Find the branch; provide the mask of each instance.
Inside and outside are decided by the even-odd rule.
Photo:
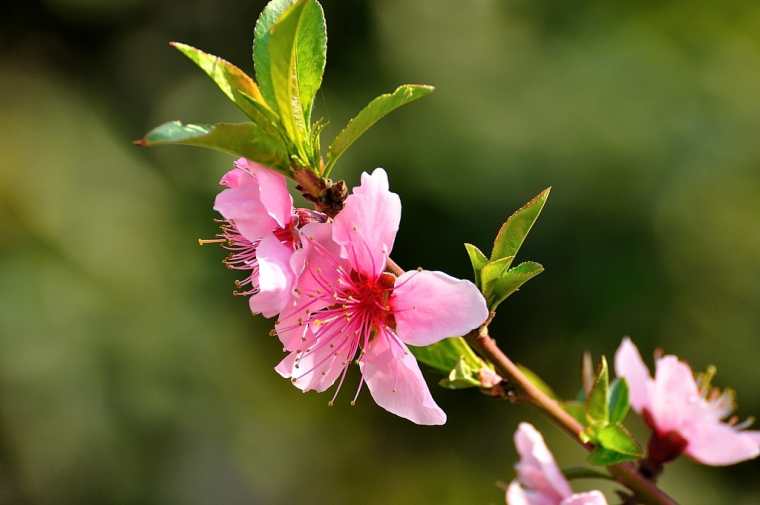
[[[593,444],[583,443],[580,437],[583,427],[577,420],[570,415],[555,401],[535,386],[510,359],[506,356],[489,335],[487,326],[483,326],[479,329],[471,332],[465,338],[485,357],[493,363],[498,373],[520,387],[527,398],[582,445],[589,450],[593,449]],[[632,463],[623,463],[608,467],[609,472],[619,482],[629,489],[644,503],[650,505],[679,505],[675,501],[662,491],[652,482],[640,475]]]
[[[498,373],[518,386],[529,400],[552,419],[557,424],[588,450],[593,450],[593,444],[582,442],[580,435],[584,428],[578,421],[569,414],[553,399],[537,388],[509,358],[502,351],[489,335],[487,325],[490,319],[484,325],[465,336],[469,343],[483,356],[493,363]],[[648,505],[679,505],[675,501],[662,491],[652,482],[640,475],[632,463],[623,463],[607,467],[610,474],[620,483],[632,491],[639,500]],[[386,268],[391,272],[400,276],[405,271],[396,263],[388,257]]]

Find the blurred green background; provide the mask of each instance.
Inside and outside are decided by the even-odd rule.
[[[365,390],[356,407],[349,407],[350,391],[328,409],[329,395],[303,395],[272,371],[282,349],[267,333],[271,322],[252,318],[244,301],[231,295],[234,275],[222,268],[220,249],[196,247],[194,239],[215,234],[211,207],[220,175],[231,166],[231,158],[185,147],[139,150],[129,142],[165,120],[213,121],[242,119],[212,84],[166,42],[180,39],[250,69],[251,30],[264,1],[36,0],[5,5],[0,26],[0,504],[327,504],[500,504],[504,496],[494,482],[513,478],[512,432],[523,418],[541,427],[563,466],[580,464],[584,453],[530,408],[492,400],[472,391],[432,391],[450,418],[444,428],[420,428],[374,406]],[[577,390],[578,357],[585,348],[611,356],[623,335],[632,335],[646,356],[658,346],[687,358],[696,367],[719,366],[718,383],[739,389],[740,415],[760,414],[758,362],[760,314],[760,3],[741,1],[652,2],[513,0],[327,0],[328,68],[316,111],[331,122],[324,143],[369,99],[404,82],[434,83],[436,94],[385,119],[344,157],[337,171],[353,185],[361,171],[384,166],[405,207],[394,257],[401,263],[470,276],[463,241],[486,247],[504,217],[546,186],[554,186],[549,203],[522,251],[523,258],[541,261],[548,270],[501,307],[493,332],[513,358],[532,367],[569,397]],[[684,505],[760,504],[757,461],[715,470],[682,460],[669,467],[661,484]],[[642,423],[631,418],[631,427],[643,436]]]

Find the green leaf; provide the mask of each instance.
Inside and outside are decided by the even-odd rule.
[[[480,289],[481,285],[481,271],[482,269],[488,261],[488,259],[482,251],[474,245],[467,243],[464,244],[470,259],[474,275],[475,283]]]
[[[246,115],[255,120],[260,116],[261,112],[250,104],[251,99],[262,107],[268,108],[260,91],[254,80],[236,66],[217,56],[212,55],[189,45],[177,42],[172,42],[169,44],[184,54],[208,75],[228,98],[240,108]],[[248,95],[248,99],[243,97],[243,94]]]
[[[320,4],[314,0],[298,0],[281,12],[282,2],[277,2],[266,7],[256,26],[254,48],[256,71],[264,95],[272,108],[278,112],[282,124],[295,145],[302,148],[304,154],[310,157],[309,148],[305,145],[309,143],[310,119],[314,97],[321,84],[326,58],[326,33],[324,15]],[[270,24],[276,13],[281,14]]]
[[[466,342],[463,337],[452,337],[428,346],[421,347],[409,346],[410,350],[416,359],[440,372],[447,374],[456,367],[460,359],[464,359],[468,365],[479,370],[485,364],[477,355]]]
[[[602,447],[597,447],[589,454],[588,459],[589,463],[600,466],[608,466],[613,465],[627,461],[637,460],[638,458],[628,455],[608,450]]]
[[[588,479],[600,479],[614,481],[616,479],[606,473],[600,472],[594,469],[579,467],[572,467],[561,470],[567,480]]]
[[[585,405],[583,402],[571,400],[572,401],[566,401],[561,404],[564,410],[577,420],[580,424],[585,426],[586,422],[585,409]]]
[[[609,386],[608,369],[606,360],[603,355],[601,361],[596,377],[595,381],[586,401],[586,416],[588,424],[592,428],[600,428],[607,425],[609,421],[609,413],[607,400]]]
[[[188,124],[178,121],[172,121],[163,124],[148,132],[143,139],[136,141],[138,145],[149,147],[160,145],[188,145],[207,148],[238,156],[242,156],[271,167],[283,170],[287,169],[289,163],[287,151],[279,138],[274,138],[262,131],[261,127],[253,123]]]
[[[335,163],[344,152],[364,133],[379,120],[397,108],[430,94],[435,89],[431,86],[406,84],[398,87],[393,93],[380,95],[374,99],[358,113],[336,137],[328,149],[326,169],[326,174],[330,173]]]
[[[516,255],[530,230],[537,219],[549,195],[551,188],[547,188],[510,216],[500,229],[495,239],[493,248],[491,254],[491,260],[496,260],[502,258]]]
[[[471,367],[464,358],[460,358],[454,368],[452,369],[447,378],[442,379],[439,383],[440,386],[449,389],[463,389],[480,386],[479,373],[481,367],[475,368]]]
[[[609,413],[609,422],[612,424],[622,423],[625,419],[630,408],[629,399],[629,391],[626,380],[623,378],[616,378],[610,386],[608,403]]]
[[[509,256],[488,263],[483,269],[481,273],[483,292],[488,304],[490,310],[494,310],[508,297],[518,290],[521,286],[534,277],[544,271],[543,266],[535,262],[524,262],[517,266],[506,271],[502,270],[499,274],[499,269],[512,263],[513,258]]]
[[[597,433],[596,442],[602,447],[607,450],[633,457],[638,458],[643,455],[642,449],[630,433],[621,425],[612,424],[603,428]]]

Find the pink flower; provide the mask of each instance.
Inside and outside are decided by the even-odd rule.
[[[220,240],[230,252],[224,263],[230,268],[250,272],[243,280],[236,282],[236,294],[250,297],[250,308],[255,313],[260,313],[267,317],[276,316],[288,302],[295,277],[290,265],[290,259],[294,250],[300,246],[298,228],[307,222],[325,220],[325,215],[304,209],[294,209],[292,199],[284,175],[241,157],[235,163],[235,167],[222,177],[220,184],[227,188],[217,196],[214,207],[225,219],[221,224]]]
[[[341,387],[350,363],[357,354],[362,377],[356,396],[365,381],[377,405],[419,424],[439,425],[445,422],[446,416],[433,400],[416,361],[405,344],[425,346],[450,336],[461,335],[480,325],[488,315],[485,301],[475,285],[468,281],[455,279],[443,273],[418,270],[405,273],[398,278],[384,271],[400,223],[401,205],[398,195],[389,191],[387,175],[381,168],[371,174],[363,173],[361,185],[355,188],[332,223],[315,223],[305,226],[301,232],[304,247],[295,253],[291,262],[295,272],[300,273],[291,303],[280,315],[276,329],[288,355],[275,369],[284,377],[289,378],[301,390],[325,391],[341,378],[332,401]]]
[[[531,425],[527,423],[521,423],[514,435],[514,440],[520,459],[516,466],[517,474],[517,479],[512,481],[506,493],[506,501],[508,505],[608,505],[603,493],[597,491],[573,494],[569,484],[557,465],[553,456],[546,446],[541,434]]]
[[[760,453],[760,431],[743,431],[742,426],[722,421],[735,409],[733,392],[711,389],[708,381],[699,386],[689,366],[671,354],[656,359],[656,372],[653,380],[636,347],[629,338],[624,338],[616,353],[615,366],[617,375],[626,379],[630,392],[630,402],[634,410],[642,414],[653,431],[649,446],[649,459],[657,466],[674,459],[683,452],[698,462],[709,465],[727,465],[757,457]]]

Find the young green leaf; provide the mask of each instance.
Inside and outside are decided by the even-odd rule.
[[[591,453],[588,458],[589,463],[600,466],[608,466],[637,459],[636,457],[608,450],[602,447],[597,446]]]
[[[478,375],[481,367],[474,368],[468,364],[464,358],[460,358],[455,367],[450,372],[448,376],[440,381],[439,385],[448,389],[463,389],[480,386],[480,381]]]
[[[481,285],[481,271],[482,269],[488,261],[488,259],[482,251],[474,245],[467,243],[464,244],[470,259],[473,270],[475,283],[480,289]]]
[[[551,188],[547,188],[510,216],[500,229],[496,237],[491,254],[491,260],[496,260],[504,257],[515,256],[519,250],[527,235],[541,212],[549,195]]]
[[[605,449],[636,458],[642,457],[643,453],[639,445],[633,437],[623,426],[611,424],[601,429],[597,434],[597,443]]]
[[[271,106],[278,111],[281,122],[296,146],[303,147],[310,142],[310,118],[314,97],[321,84],[326,58],[326,33],[324,15],[320,4],[315,0],[298,0],[285,10],[259,39],[260,29],[258,22],[254,53],[258,55],[257,45],[264,43],[268,58],[264,58],[264,67],[257,66],[257,76],[261,82],[262,88],[267,90],[265,96],[271,92],[273,102]],[[310,155],[307,148],[303,148],[304,154]]]
[[[269,50],[270,31],[275,24],[292,5],[297,0],[271,0],[263,9],[258,18],[254,29],[253,52],[253,61],[255,70],[256,78],[262,94],[269,105],[276,111],[276,102],[273,87],[271,80],[271,61]]]
[[[535,262],[521,262],[521,264],[502,273],[501,276],[491,281],[487,288],[485,281],[483,283],[485,296],[490,310],[495,310],[506,298],[510,296],[529,280],[538,275],[544,271],[543,266]],[[490,263],[496,263],[503,262],[507,264],[512,262],[512,257],[510,256],[495,261]]]
[[[262,107],[267,108],[266,102],[254,80],[236,66],[217,56],[212,55],[189,45],[177,42],[171,42],[170,44],[190,59],[214,81],[224,94],[250,118],[254,120],[260,115],[259,111],[251,105],[251,99]],[[250,99],[244,99],[242,94],[247,95]]]
[[[624,421],[630,408],[629,399],[629,392],[626,380],[623,378],[616,378],[610,386],[608,403],[609,409],[609,420],[611,424],[618,424]]]
[[[563,409],[567,412],[579,422],[584,426],[586,422],[585,409],[585,404],[580,401],[571,400],[571,401],[562,402]]]
[[[606,426],[609,421],[609,413],[607,400],[608,396],[609,383],[607,362],[603,355],[595,381],[586,401],[586,417],[589,426],[593,428],[600,428]]]
[[[407,84],[398,87],[393,93],[380,95],[374,99],[358,113],[336,137],[328,149],[326,169],[326,175],[330,173],[334,165],[341,155],[364,133],[379,120],[397,108],[430,94],[435,89],[431,86],[423,85],[411,85]]]
[[[586,479],[600,479],[604,480],[615,481],[615,478],[606,473],[600,472],[594,469],[579,467],[572,467],[570,468],[565,468],[561,470],[567,480]]]
[[[287,169],[289,160],[287,150],[280,139],[271,137],[262,131],[261,127],[253,123],[188,124],[177,121],[171,121],[156,127],[135,143],[147,147],[176,144],[202,147],[244,157],[271,167],[283,170]]]
[[[456,367],[461,358],[466,360],[467,364],[478,370],[486,365],[475,353],[462,337],[451,337],[431,345],[422,347],[409,346],[410,350],[416,359],[439,371],[447,374]]]
[[[509,265],[513,258],[509,257],[507,258],[500,258],[499,260],[489,261],[481,268],[481,289],[488,303],[490,310],[491,306],[490,299],[494,291],[494,285],[507,273]]]

